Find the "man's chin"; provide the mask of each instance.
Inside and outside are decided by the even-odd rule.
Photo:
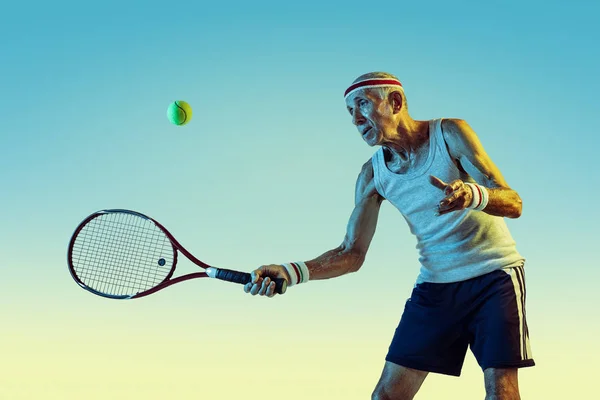
[[[364,142],[371,147],[375,147],[375,146],[379,145],[379,140],[378,142],[377,137],[363,137]]]

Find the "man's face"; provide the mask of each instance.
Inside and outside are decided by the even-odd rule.
[[[364,141],[370,146],[380,145],[386,137],[392,136],[395,130],[393,116],[392,108],[387,99],[381,99],[377,93],[370,89],[362,89],[351,94],[346,100],[347,109],[352,117],[352,121],[356,126]]]

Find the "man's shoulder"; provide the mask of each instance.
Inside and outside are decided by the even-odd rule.
[[[373,160],[371,156],[361,167],[360,175],[365,177],[372,176],[373,176],[374,172],[373,167]]]
[[[377,154],[383,152],[384,148],[382,147],[378,147],[373,153],[364,163],[361,168],[361,172],[367,171],[372,171],[373,169],[373,164],[375,157],[376,159]]]
[[[375,183],[375,175],[373,165],[372,158],[371,158],[365,162],[362,167],[356,182],[356,199],[363,199],[367,197],[372,195],[376,195],[382,200],[385,198],[380,194],[377,189]]]
[[[448,150],[452,153],[454,149],[461,146],[461,144],[476,136],[476,134],[464,119],[452,118],[442,119],[441,126],[441,130],[442,136],[448,147]]]
[[[359,174],[358,175],[356,184],[358,188],[359,187],[367,185],[371,183],[375,179],[375,175],[372,158],[369,158],[362,166]]]
[[[447,134],[461,134],[468,126],[467,122],[463,119],[457,118],[441,118],[441,124],[442,133]]]

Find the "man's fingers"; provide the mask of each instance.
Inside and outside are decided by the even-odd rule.
[[[443,190],[448,186],[447,184],[438,178],[432,175],[430,175],[429,179],[431,184],[440,189]]]
[[[269,277],[266,277],[263,281],[259,291],[258,294],[261,295],[265,295],[271,281]]]
[[[449,208],[439,208],[437,212],[438,215],[442,215],[447,214],[451,212],[457,211],[463,209],[457,205],[454,205]]]
[[[258,293],[261,288],[262,283],[263,279],[262,278],[258,278],[260,279],[255,283],[253,285],[250,291],[250,294],[254,295],[258,294]]]
[[[461,191],[456,191],[458,192],[453,192],[440,201],[440,207],[446,207],[457,201],[459,199],[464,197],[464,193]]]
[[[448,195],[455,191],[459,189],[464,185],[462,180],[458,179],[453,181],[449,183],[446,183],[440,179],[432,175],[431,174],[429,179],[431,184],[440,189],[444,191],[444,194]]]
[[[254,284],[256,284],[261,277],[261,271],[259,270],[255,270],[251,272],[251,282]]]
[[[258,278],[257,282],[250,282],[244,285],[244,291],[254,296],[257,295],[271,297],[275,296],[275,289],[276,285],[275,282],[268,277],[263,278]]]
[[[471,198],[470,194],[464,186],[458,190],[453,192],[441,201],[438,206],[438,212],[440,215],[446,213],[463,209],[467,207],[469,202]]]
[[[459,190],[462,188],[464,188],[464,184],[463,181],[459,179],[460,180],[455,180],[449,183],[446,188],[445,193],[447,195]]]
[[[244,285],[244,291],[254,296],[257,295],[271,297],[275,295],[276,284],[274,280],[277,277],[281,275],[280,269],[284,269],[282,266],[270,265],[264,265],[250,272],[250,282]]]
[[[456,201],[452,202],[443,205],[439,204],[441,205],[438,208],[439,213],[445,213],[448,211],[452,211],[462,209],[462,208],[459,201],[455,200]]]

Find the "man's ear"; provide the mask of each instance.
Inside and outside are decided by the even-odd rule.
[[[402,95],[399,91],[395,91],[391,93],[390,93],[388,97],[389,102],[392,106],[393,112],[396,113],[400,112],[402,108],[403,104],[403,99]]]

